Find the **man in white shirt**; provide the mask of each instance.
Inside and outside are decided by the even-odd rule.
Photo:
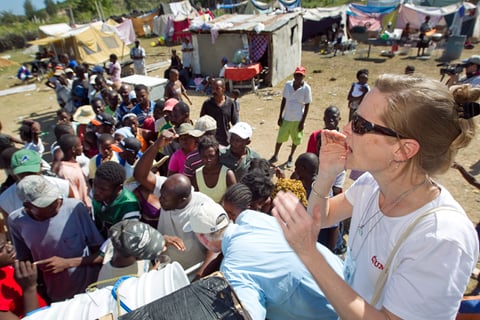
[[[134,69],[134,73],[137,74],[144,75],[146,76],[147,74],[145,66],[145,49],[140,46],[140,42],[141,41],[137,40],[135,42],[135,46],[131,49],[130,53],[130,57],[133,61]]]

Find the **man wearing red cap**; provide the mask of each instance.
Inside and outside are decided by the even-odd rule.
[[[280,126],[275,147],[275,151],[269,162],[274,163],[278,161],[278,156],[282,143],[287,141],[290,136],[292,140],[292,146],[290,154],[288,158],[287,167],[290,168],[293,166],[293,155],[298,145],[300,145],[302,140],[305,120],[307,116],[312,97],[310,86],[304,81],[306,70],[302,65],[296,68],[294,75],[294,79],[287,82],[284,87],[282,92],[283,98],[281,103],[278,124]]]

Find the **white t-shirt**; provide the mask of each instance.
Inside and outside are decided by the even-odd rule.
[[[390,266],[390,271],[376,308],[384,307],[397,316],[404,319],[454,319],[471,273],[477,262],[479,248],[477,236],[473,225],[461,207],[446,189],[439,185],[441,192],[439,196],[419,209],[405,216],[399,217],[385,217],[378,207],[379,189],[377,183],[369,173],[364,173],[346,192],[346,197],[353,206],[353,210],[348,243],[350,254],[356,265],[351,284],[352,288],[367,301],[371,301],[376,281],[398,239],[416,218],[431,209],[440,207],[444,208],[426,217],[414,227],[413,231],[400,247]],[[346,271],[350,264],[346,258]]]
[[[183,227],[189,220],[190,215],[195,214],[194,207],[195,209],[198,203],[208,201],[213,201],[212,199],[200,192],[192,192],[192,197],[187,206],[181,209],[167,210],[161,209],[161,211],[157,228],[162,235],[167,235],[176,236],[182,239],[186,247],[185,251],[180,251],[172,246],[169,246],[167,251],[164,254],[168,255],[172,260],[180,263],[184,269],[186,269],[200,262],[204,261],[206,253],[206,249],[199,241],[193,232],[184,232]],[[166,180],[165,177],[157,176],[157,182],[154,193],[159,196],[159,192],[161,185]]]
[[[365,87],[367,90],[368,92],[370,89],[368,85],[369,84],[363,84],[363,85],[359,83],[355,83],[353,84],[352,97],[360,97],[366,93],[361,89]]]
[[[16,183],[12,185],[0,195],[0,208],[8,214],[14,211],[23,207],[23,203],[20,199],[17,194],[16,187]],[[69,183],[67,180],[59,178],[48,176],[43,176],[49,181],[54,184],[62,191],[62,195],[64,199],[68,198],[69,194]]]
[[[294,90],[293,85],[293,80],[286,83],[283,89],[282,96],[286,99],[285,108],[284,112],[283,119],[287,121],[299,121],[302,119],[304,110],[305,104],[310,104],[312,100],[311,88],[305,81],[302,86],[296,90]]]
[[[182,54],[183,66],[187,68],[192,66],[193,58],[193,51],[183,51],[183,49],[193,49],[193,44],[190,42],[187,44],[183,42],[182,43]]]

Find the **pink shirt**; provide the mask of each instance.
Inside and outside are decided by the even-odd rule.
[[[184,166],[186,158],[186,154],[180,149],[178,149],[171,157],[169,162],[168,169],[170,171],[174,173],[183,173],[184,169]]]
[[[78,162],[73,162],[61,161],[58,172],[58,176],[65,179],[69,181],[75,198],[83,201],[88,208],[92,206],[90,197],[88,195],[88,188],[87,184],[86,179],[80,166]]]

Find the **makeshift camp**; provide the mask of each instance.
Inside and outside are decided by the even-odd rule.
[[[224,15],[210,22],[199,22],[195,19],[190,27],[194,49],[194,73],[199,74],[217,76],[222,66],[221,61],[224,56],[231,61],[238,51],[246,49],[249,53],[249,60],[254,63],[260,62],[263,70],[267,70],[264,80],[266,85],[274,86],[292,74],[296,66],[301,63],[302,16],[298,13],[288,13],[273,15]]]
[[[89,64],[99,64],[109,60],[109,55],[113,53],[120,57],[124,54],[122,51],[123,44],[116,33],[106,33],[91,26],[87,25],[58,34],[29,42],[31,45],[50,46],[57,53],[67,53],[79,62],[85,62]]]
[[[164,14],[154,17],[152,28],[153,33],[159,36],[162,36],[166,39],[170,39],[173,41],[178,41],[186,35],[185,32],[188,28],[190,24],[190,20],[199,16],[199,13],[191,6],[190,2],[185,0],[185,1],[166,3],[161,3],[161,9]]]
[[[347,5],[342,6],[327,8],[321,8],[303,9],[302,16],[303,14],[303,31],[302,42],[319,35],[326,35],[328,29],[332,29],[332,25],[334,24],[338,25],[342,23],[345,24],[346,18],[346,11]]]
[[[153,21],[156,16],[158,16],[158,9],[157,11],[148,13],[141,16],[136,17],[132,17],[131,19],[135,33],[137,37],[142,37],[149,36],[151,33],[153,29]]]

